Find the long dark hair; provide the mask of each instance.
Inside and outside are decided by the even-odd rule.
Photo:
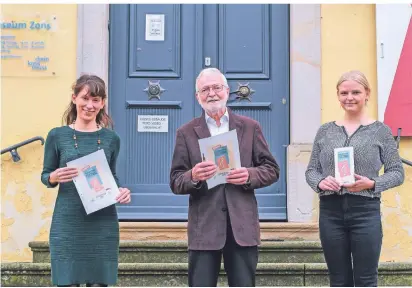
[[[104,100],[107,98],[106,87],[104,80],[99,77],[95,75],[83,74],[85,75],[80,76],[72,86],[72,92],[77,96],[86,86],[88,89],[88,95],[93,97],[98,96]],[[64,124],[68,125],[72,124],[77,117],[77,112],[76,105],[71,101],[68,107],[63,116],[62,121]],[[106,112],[104,108],[99,111],[96,118],[96,122],[103,127],[109,128],[113,128],[113,121],[110,116]]]

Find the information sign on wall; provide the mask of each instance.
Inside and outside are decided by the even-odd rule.
[[[50,15],[42,15],[38,13],[34,13],[30,14],[21,12],[16,12],[12,14],[2,14],[0,19],[1,39],[1,75],[4,77],[27,77],[50,76],[56,75],[56,59],[52,55],[56,54],[59,48],[55,44],[56,33],[58,32],[58,20],[56,16]]]

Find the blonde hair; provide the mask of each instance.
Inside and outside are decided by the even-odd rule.
[[[337,83],[336,87],[337,91],[339,91],[339,87],[343,82],[351,80],[356,82],[363,86],[367,93],[371,93],[369,92],[371,91],[369,83],[365,75],[361,72],[357,70],[352,70],[341,75],[341,76]]]

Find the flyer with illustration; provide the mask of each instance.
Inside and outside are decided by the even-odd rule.
[[[202,161],[210,161],[214,162],[217,166],[217,171],[215,175],[211,178],[206,181],[209,189],[210,189],[218,185],[227,183],[226,178],[227,174],[233,169],[241,167],[238,138],[236,130],[231,130],[231,131],[214,136],[202,139],[199,139],[199,143],[202,159]]]
[[[111,205],[117,203],[116,198],[119,192],[119,190],[112,174],[103,149],[101,149],[95,152],[67,163],[67,167],[74,167],[78,169],[79,173],[73,180],[87,214],[90,214]]]
[[[355,182],[354,171],[354,160],[353,147],[344,147],[342,148],[335,148],[334,151],[335,173],[335,179],[342,184],[351,184]]]

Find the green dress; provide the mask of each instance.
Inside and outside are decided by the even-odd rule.
[[[119,225],[116,206],[112,205],[103,209],[87,215],[73,182],[60,183],[53,215],[49,239],[50,244],[52,281],[53,285],[86,284],[84,283],[114,285],[117,283],[119,243]],[[78,145],[77,151],[74,145],[73,129],[68,126],[51,129],[47,137],[45,145],[44,163],[41,180],[49,188],[55,187],[48,182],[50,173],[61,167],[66,167],[66,163],[98,150],[97,140],[99,136],[101,141],[100,146],[104,151],[112,172],[117,183],[119,185],[116,175],[116,161],[119,153],[120,143],[120,138],[114,131],[104,128],[94,132],[84,132],[76,131],[76,138]]]

